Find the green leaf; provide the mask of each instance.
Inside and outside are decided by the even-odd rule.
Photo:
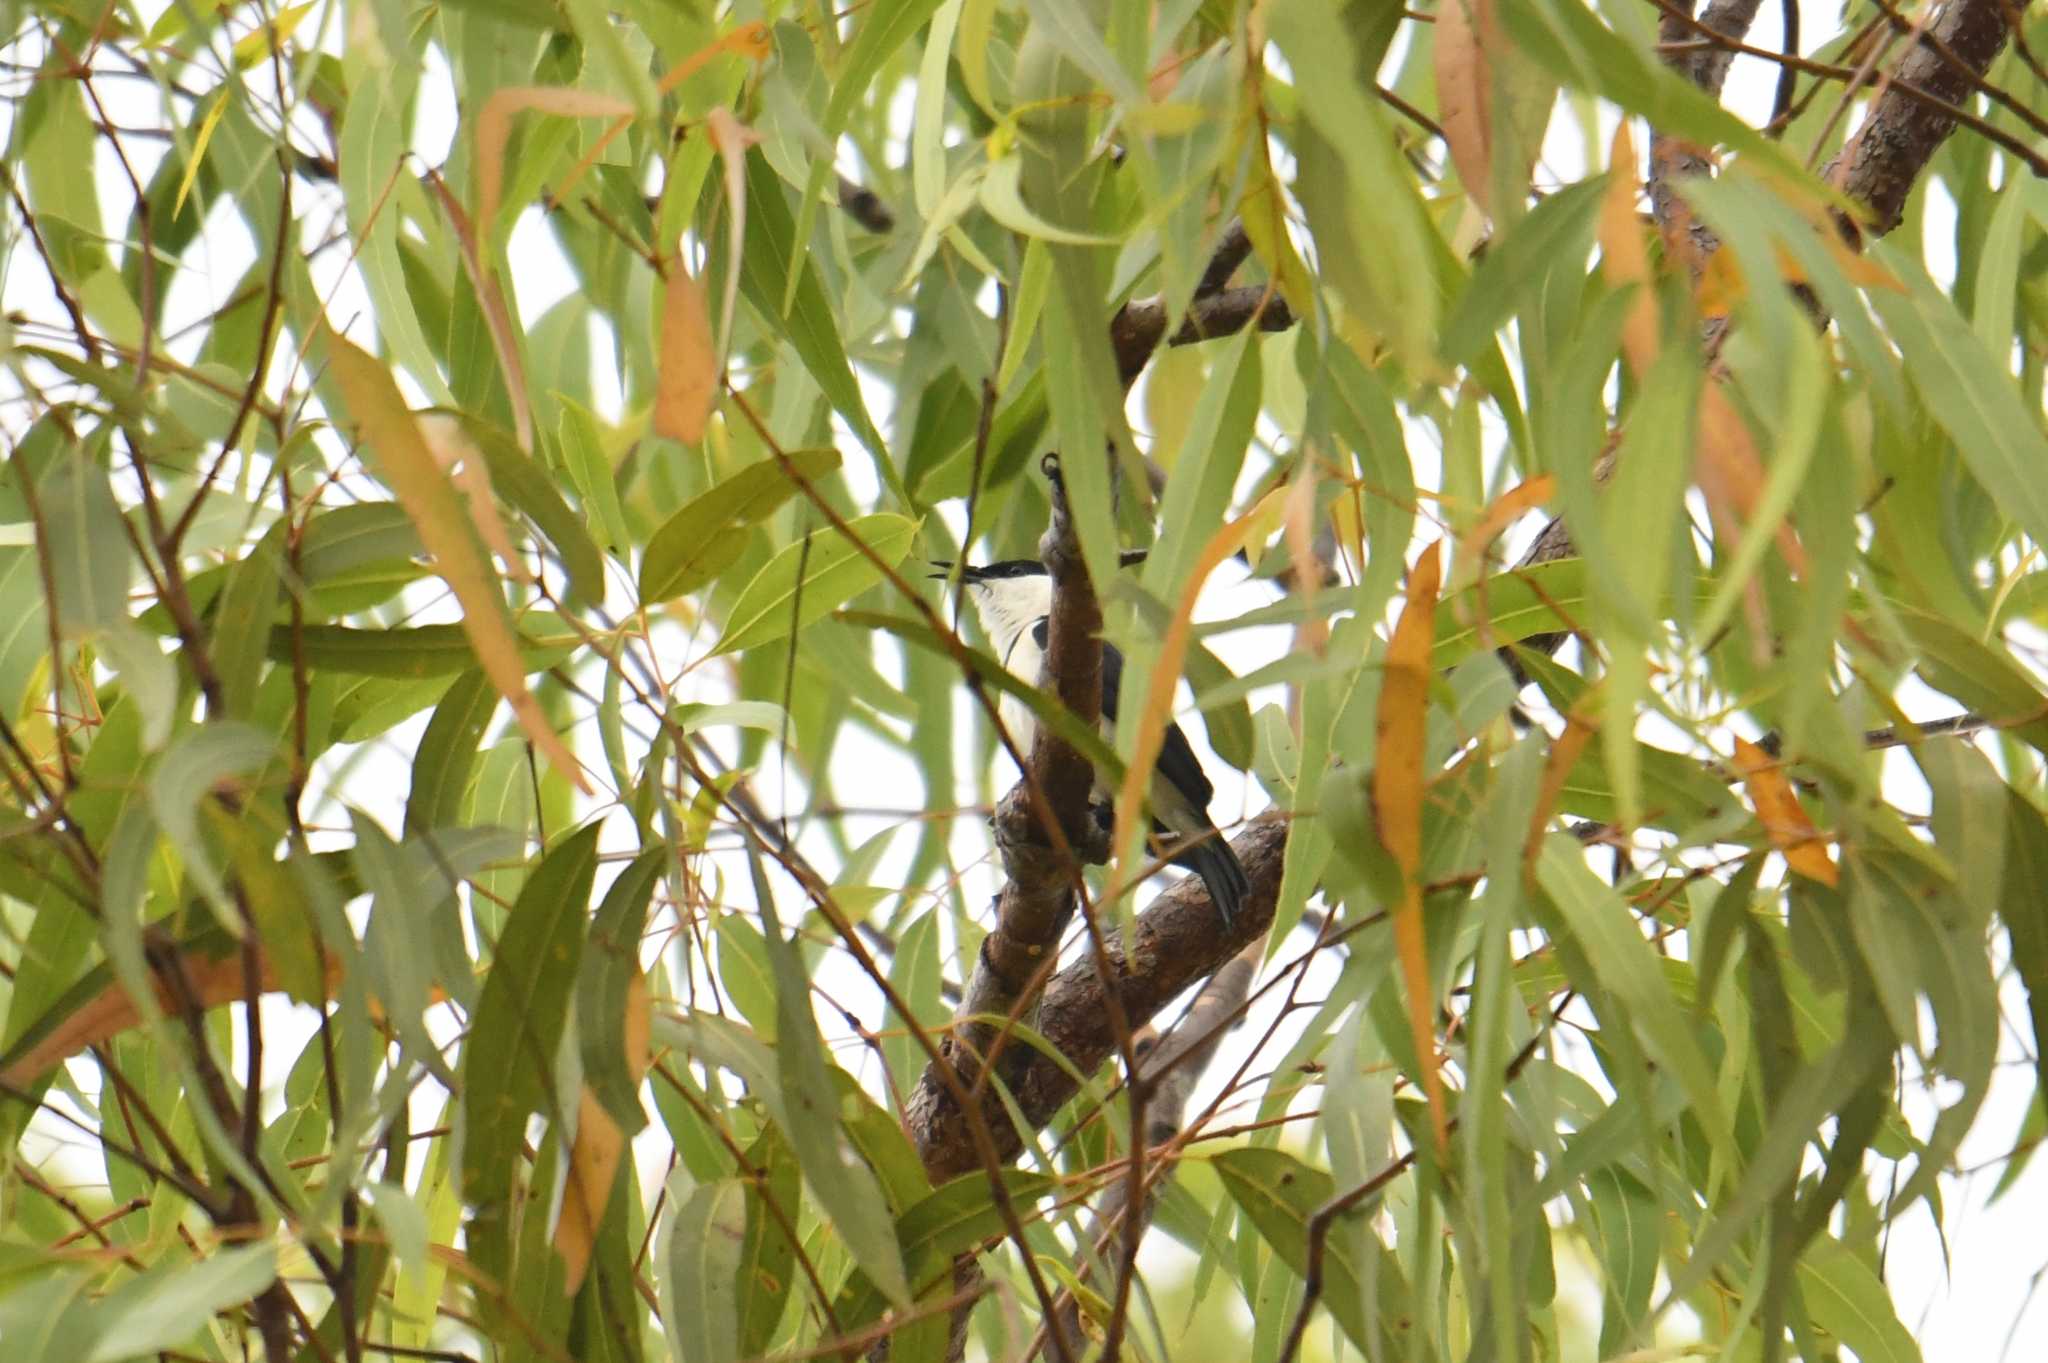
[[[568,598],[571,604],[602,604],[605,592],[603,557],[584,522],[568,507],[547,471],[504,430],[468,413],[454,413],[469,438],[484,455],[494,491],[500,498],[532,520],[554,546],[570,579]]]
[[[1520,221],[1488,245],[1486,253],[1444,323],[1441,348],[1446,359],[1454,363],[1470,363],[1523,304],[1537,294],[1555,269],[1578,279],[1584,273],[1595,217],[1606,188],[1605,176],[1597,176],[1568,186],[1544,198]]]
[[[372,68],[355,84],[342,118],[338,166],[356,258],[374,306],[380,334],[391,355],[439,406],[455,402],[433,357],[408,291],[399,245],[401,217],[398,183],[415,171],[408,168],[411,100],[403,97],[390,73]]]
[[[1602,1357],[1611,1357],[1624,1350],[1648,1310],[1657,1275],[1660,1255],[1659,1229],[1662,1213],[1656,1199],[1633,1177],[1610,1168],[1596,1171],[1588,1179],[1596,1246],[1604,1277],[1606,1305],[1602,1312],[1600,1349]]]
[[[294,659],[294,639],[299,640],[309,668],[401,680],[424,680],[474,668],[478,662],[466,631],[458,625],[434,625],[380,629],[361,629],[331,625],[308,625],[297,631],[282,624],[269,632],[268,656],[275,662],[288,664]],[[528,673],[544,671],[568,658],[581,643],[581,638],[563,629],[559,618],[536,612],[524,617],[518,635],[520,664]]]
[[[221,686],[225,712],[232,718],[252,720],[257,687],[278,602],[277,584],[285,575],[284,548],[291,523],[280,518],[232,569],[215,605],[210,655]]]
[[[1814,1325],[1851,1350],[1861,1363],[1919,1363],[1922,1355],[1911,1334],[1899,1320],[1888,1288],[1861,1258],[1833,1238],[1827,1238],[1799,1259],[1796,1271],[1806,1309]]]
[[[242,724],[220,721],[189,733],[161,755],[148,787],[152,813],[182,859],[187,875],[226,929],[240,937],[242,916],[228,897],[226,884],[201,833],[200,820],[212,792],[234,779],[260,773],[279,756],[275,738]]]
[[[688,502],[649,537],[639,573],[640,602],[647,607],[700,589],[737,560],[747,544],[749,528],[763,520],[799,490],[780,460],[771,458],[746,466]],[[805,481],[816,484],[840,466],[838,451],[829,447],[790,451],[788,463]]]
[[[650,899],[669,866],[670,848],[660,844],[642,852],[614,879],[594,917],[582,959],[576,991],[577,1034],[582,1061],[584,1082],[629,1137],[646,1124],[633,1057],[628,1048],[626,1022],[633,982],[640,977],[640,945]]]
[[[803,539],[777,553],[749,583],[731,609],[714,655],[744,650],[774,640],[819,619],[883,579],[883,566],[893,570],[907,555],[921,523],[893,513],[879,513],[850,520],[844,533],[835,526],[807,532]]]
[[[1007,1225],[991,1194],[988,1175],[978,1171],[954,1179],[908,1208],[896,1221],[896,1237],[913,1284],[929,1293],[933,1287],[943,1288],[940,1295],[951,1291],[951,1266],[955,1257],[976,1249],[984,1240],[1004,1234]],[[843,1330],[855,1330],[879,1319],[888,1302],[865,1273],[857,1270],[841,1292],[833,1310]],[[1031,1204],[1053,1190],[1058,1182],[1045,1174],[1006,1168],[1000,1172],[1009,1201],[1021,1217]]]
[[[80,1363],[114,1363],[185,1345],[218,1313],[248,1301],[269,1286],[277,1277],[276,1245],[266,1242],[220,1250],[194,1264],[160,1264],[95,1303],[92,1316],[99,1334]]]
[[[2048,490],[2039,475],[2048,464],[2048,434],[2043,434],[2038,411],[2030,412],[2011,375],[2006,357],[1988,350],[1950,300],[1906,253],[1887,243],[1876,248],[1876,258],[1908,284],[1906,295],[1875,288],[1867,293],[1905,357],[1904,372],[1921,395],[1924,408],[1952,439],[1967,469],[1997,502],[2000,512],[2016,521],[2037,544],[2048,544]]]
[[[440,699],[415,752],[404,826],[409,830],[422,830],[458,824],[485,727],[500,698],[480,669],[472,668],[459,677]]]
[[[695,1187],[671,1212],[661,1258],[670,1305],[663,1315],[676,1357],[695,1363],[726,1363],[744,1356],[740,1346],[740,1303],[737,1287],[747,1223],[744,1183],[736,1179],[725,1179]]]
[[[2009,938],[2013,967],[2027,993],[2028,1008],[2033,1028],[2037,1104],[2048,1104],[2048,898],[2037,892],[2040,886],[2048,883],[2048,829],[2039,810],[2017,791],[2007,791],[2007,870],[2000,916]]]
[[[808,252],[808,243],[798,243],[788,204],[777,177],[758,150],[748,155],[746,235],[741,287],[772,328],[787,338],[834,409],[838,411],[873,458],[877,475],[900,505],[910,503],[887,446],[868,413],[852,371],[834,313]],[[781,301],[794,274],[792,305],[785,311]]]
[[[1323,1303],[1353,1343],[1368,1356],[1406,1357],[1415,1321],[1398,1266],[1371,1230],[1367,1220],[1379,1200],[1376,1196],[1332,1225],[1325,1243]],[[1331,1176],[1278,1149],[1246,1147],[1222,1152],[1210,1161],[1229,1195],[1280,1259],[1299,1276],[1307,1271],[1310,1220],[1335,1192]]]
[[[595,416],[575,402],[564,399],[558,433],[561,456],[578,496],[584,516],[593,524],[609,550],[622,559],[633,541],[620,501],[615,471],[604,447],[600,424]]]
[[[42,478],[39,494],[49,561],[50,588],[59,623],[68,637],[111,626],[127,619],[127,594],[134,562],[127,548],[127,534],[104,469],[83,446],[73,443],[60,453]]]
[[[893,1232],[893,1220],[874,1172],[862,1161],[848,1159],[841,1146],[841,1103],[810,1004],[810,985],[795,943],[783,937],[757,852],[750,848],[757,898],[776,982],[778,1035],[775,1050],[787,1134],[814,1195],[849,1250],[888,1300],[903,1307],[911,1297],[904,1261]]]
[[[524,1138],[527,1115],[542,1110],[549,1100],[556,1055],[581,957],[588,904],[596,869],[598,825],[592,823],[563,840],[541,857],[506,920],[464,1043],[461,1074],[462,1196],[476,1211],[471,1233],[484,1232],[486,1271],[502,1274],[509,1266],[502,1256],[512,1237],[512,1178]]]
[[[746,1230],[736,1274],[740,1311],[739,1355],[750,1358],[764,1355],[793,1292],[796,1248],[790,1229],[800,1224],[801,1170],[792,1147],[779,1128],[770,1125],[747,1151],[747,1162],[760,1176],[746,1182]]]

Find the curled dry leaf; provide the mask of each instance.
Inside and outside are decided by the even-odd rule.
[[[1371,788],[1374,816],[1381,843],[1400,871],[1403,893],[1393,917],[1396,950],[1402,967],[1410,1023],[1439,1153],[1447,1149],[1448,1121],[1433,1027],[1434,1012],[1423,925],[1420,873],[1427,698],[1432,679],[1436,608],[1441,580],[1441,544],[1433,543],[1419,558],[1408,576],[1405,602],[1387,650],[1377,717],[1377,742]]]
[[[1434,38],[1434,64],[1441,123],[1453,162],[1469,195],[1488,216],[1498,216],[1500,205],[1493,202],[1496,188],[1525,191],[1554,102],[1556,85],[1539,66],[1518,52],[1502,31],[1493,0],[1451,0],[1438,7]]]
[[[722,298],[721,327],[717,350],[721,367],[729,343],[742,261],[746,219],[745,152],[761,140],[759,134],[736,119],[724,107],[715,107],[706,116],[706,125],[713,144],[720,154],[729,215],[729,267]]]
[[[588,90],[555,86],[522,86],[497,89],[486,99],[478,115],[475,138],[478,184],[476,219],[478,238],[489,242],[502,196],[505,151],[513,115],[527,110],[567,117],[631,117],[632,105],[621,98]]]

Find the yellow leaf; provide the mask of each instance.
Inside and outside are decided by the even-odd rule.
[[[716,399],[719,367],[702,289],[678,259],[668,274],[660,335],[658,382],[652,421],[657,433],[690,445],[701,441]]]
[[[1423,924],[1420,869],[1425,721],[1431,680],[1436,608],[1441,578],[1440,542],[1425,549],[1408,576],[1406,599],[1388,646],[1376,719],[1377,745],[1371,784],[1372,804],[1380,841],[1401,872],[1402,896],[1393,918],[1396,951],[1402,966],[1410,1024],[1439,1154],[1447,1149],[1448,1123],[1433,1025],[1434,1011]]]
[[[1286,229],[1285,200],[1265,153],[1263,138],[1256,144],[1249,182],[1239,202],[1239,215],[1254,251],[1274,281],[1280,294],[1297,317],[1315,316],[1314,285]]]
[[[190,190],[202,165],[207,148],[227,106],[227,95],[223,92],[217,96],[205,115],[195,137],[191,157],[182,176],[171,216],[175,220],[181,213]]]
[[[1752,743],[1737,737],[1735,747],[1735,765],[1740,772],[1772,846],[1782,854],[1790,867],[1801,875],[1832,887],[1838,883],[1839,872],[1827,849],[1825,839],[1811,821],[1796,796],[1780,762]]]
[[[232,58],[239,69],[248,69],[274,51],[281,50],[308,13],[315,8],[314,0],[280,11],[274,21],[259,27],[236,41],[232,48]]]
[[[386,367],[337,333],[322,327],[329,349],[329,369],[342,392],[371,467],[403,505],[433,559],[436,572],[448,583],[463,612],[463,628],[487,677],[512,708],[526,734],[568,780],[586,794],[591,788],[573,754],[553,729],[527,685],[515,630],[495,573],[451,481],[434,456]]]

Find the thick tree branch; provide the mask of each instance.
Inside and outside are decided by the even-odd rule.
[[[1115,969],[1107,986],[1091,957],[1079,959],[1052,977],[1038,1005],[1039,1030],[1065,1059],[1065,1064],[1032,1052],[1004,1076],[1025,1120],[1035,1131],[1078,1091],[1067,1067],[1089,1075],[1118,1049],[1107,996],[1112,987],[1130,1025],[1142,1026],[1179,994],[1208,975],[1266,931],[1274,912],[1289,822],[1276,811],[1253,820],[1232,842],[1252,887],[1233,929],[1225,932],[1198,878],[1186,877],[1160,895],[1138,917],[1130,944],[1112,933],[1105,943]],[[943,1090],[922,1082],[906,1104],[905,1123],[935,1184],[980,1166],[969,1138],[969,1119]],[[997,1094],[988,1091],[981,1103],[1003,1159],[1014,1158],[1022,1149],[1022,1138]]]
[[[1907,197],[1931,158],[1956,128],[1958,119],[1894,87],[1886,88],[1844,150],[1824,171],[1824,176],[1869,209],[1868,234],[1880,237],[1899,226]],[[1928,29],[1927,40],[1916,44],[1896,63],[1894,81],[1959,107],[1967,101],[2009,39],[2016,14],[1999,0],[1952,0]],[[1844,227],[1852,242],[1861,246],[1865,232]]]
[[[1284,300],[1265,286],[1241,286],[1225,289],[1206,297],[1197,297],[1167,343],[1178,346],[1233,334],[1250,324],[1269,332],[1291,328],[1296,318]],[[1164,301],[1154,297],[1129,302],[1112,318],[1111,335],[1122,382],[1128,387],[1142,370],[1166,333],[1168,320]]]

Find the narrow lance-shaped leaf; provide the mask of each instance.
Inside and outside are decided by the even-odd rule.
[[[892,513],[878,513],[850,520],[844,532],[832,526],[811,531],[771,559],[742,592],[729,613],[726,628],[713,653],[737,652],[766,643],[822,618],[853,597],[882,580],[884,567],[892,569],[909,553],[920,523]]]
[[[332,371],[348,403],[375,468],[406,507],[434,559],[436,570],[447,582],[464,610],[463,626],[486,674],[512,707],[523,729],[568,781],[587,793],[590,787],[576,759],[551,726],[525,681],[512,621],[485,552],[448,479],[431,454],[415,420],[385,367],[344,338],[326,331]]]
[[[1376,722],[1376,753],[1371,793],[1380,839],[1401,872],[1402,896],[1393,918],[1411,1028],[1438,1151],[1447,1151],[1448,1120],[1434,1035],[1435,1008],[1423,929],[1420,865],[1424,787],[1423,752],[1429,688],[1434,677],[1432,659],[1436,601],[1440,579],[1440,545],[1432,544],[1420,557],[1408,578],[1407,599],[1388,648]]]
[[[893,1304],[907,1305],[912,1295],[887,1203],[871,1168],[846,1153],[841,1141],[840,1103],[810,1005],[810,983],[794,944],[784,938],[757,849],[749,847],[755,887],[775,976],[778,1028],[776,1051],[782,1103],[788,1119],[786,1130],[810,1187],[858,1263]]]

